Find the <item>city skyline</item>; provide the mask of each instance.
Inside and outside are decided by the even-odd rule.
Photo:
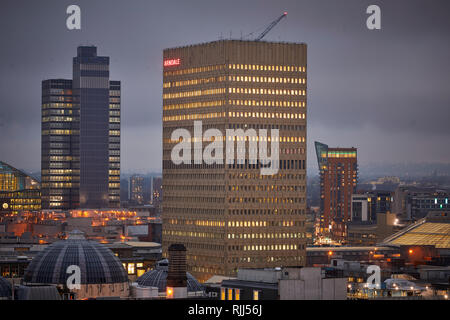
[[[311,144],[315,140],[322,140],[338,146],[340,141],[346,141],[345,146],[358,147],[360,164],[391,162],[448,162],[450,151],[442,148],[450,133],[445,124],[449,111],[446,106],[450,98],[445,86],[450,81],[444,62],[450,48],[444,37],[449,26],[443,10],[448,4],[437,1],[427,5],[412,1],[400,1],[393,4],[382,3],[382,30],[370,31],[365,27],[365,9],[369,3],[364,1],[347,1],[339,5],[325,1],[317,4],[307,1],[299,3],[287,1],[275,4],[268,3],[260,8],[253,6],[253,0],[241,5],[238,13],[226,4],[210,4],[200,1],[192,8],[173,2],[152,4],[136,1],[130,14],[123,10],[126,4],[117,2],[107,7],[100,1],[94,4],[80,0],[83,20],[81,31],[70,31],[65,28],[67,2],[47,7],[40,3],[7,2],[1,15],[5,27],[1,30],[6,48],[0,54],[2,60],[1,73],[3,103],[0,109],[0,129],[3,160],[17,167],[33,171],[39,169],[39,84],[41,80],[55,77],[66,77],[70,74],[66,67],[71,58],[74,48],[81,44],[92,43],[112,57],[112,77],[123,80],[123,156],[122,167],[124,171],[161,171],[161,95],[162,48],[215,40],[220,36],[236,38],[262,28],[286,9],[288,17],[273,29],[264,40],[273,41],[306,42],[310,51],[309,68],[309,105],[310,125],[308,131],[308,155],[309,175],[317,169]],[[139,17],[126,26],[114,24],[115,19],[128,14]],[[199,15],[194,9],[201,6],[206,14],[201,16],[204,23],[191,23]],[[42,45],[36,50],[27,50],[27,46],[33,47],[36,38]],[[39,28],[31,28],[38,23],[49,37],[44,38]],[[27,94],[18,93],[16,87],[27,87]],[[164,18],[172,15],[176,18],[166,22]],[[46,39],[59,38],[57,44]],[[52,19],[39,20],[48,14]],[[188,38],[181,30],[189,30]],[[215,15],[216,10],[222,12],[221,16]],[[24,157],[25,152],[33,156]],[[142,140],[143,136],[153,138]]]

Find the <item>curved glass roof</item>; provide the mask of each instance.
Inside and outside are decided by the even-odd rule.
[[[128,280],[126,272],[122,264],[109,248],[95,241],[86,240],[81,232],[75,231],[70,234],[69,239],[56,242],[52,244],[34,258],[26,269],[23,279],[25,283],[60,284],[66,284],[67,280],[74,272],[67,273],[67,268],[72,265],[79,266],[81,275],[81,284],[97,284],[120,283],[127,282]]]
[[[145,273],[140,277],[136,280],[138,285],[148,287],[158,287],[159,292],[166,292],[166,283],[168,272],[168,261],[169,260],[165,259],[158,262],[155,269]],[[203,291],[203,287],[190,273],[186,272],[187,280],[187,288],[188,292],[194,292]]]

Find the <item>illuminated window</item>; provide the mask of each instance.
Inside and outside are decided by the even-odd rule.
[[[226,297],[225,292],[225,288],[221,288],[221,300],[227,300],[225,299]]]
[[[229,288],[228,291],[228,300],[233,300],[233,289]]]
[[[240,300],[240,290],[239,289],[235,289],[235,300]]]
[[[133,263],[129,263],[128,266],[128,274],[134,274],[135,272],[135,264]]]
[[[253,300],[259,300],[259,291],[257,290],[253,290]]]
[[[137,277],[138,277],[142,276],[145,272],[145,270],[143,269],[138,269],[137,272]]]

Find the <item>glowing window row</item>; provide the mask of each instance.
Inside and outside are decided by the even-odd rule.
[[[234,100],[229,100],[229,105],[248,106],[279,107],[304,107],[306,106],[306,102],[302,101],[288,101],[266,100],[242,100],[238,99],[236,100],[232,99]]]
[[[262,141],[271,141],[271,137],[257,136],[238,135],[229,136],[229,141],[244,141],[248,142],[251,141],[255,142]],[[295,137],[297,136],[282,136],[280,137],[275,137],[273,141],[286,142],[305,142],[306,138],[303,136]],[[227,136],[223,136],[217,140],[215,137],[198,139],[196,137],[187,139],[187,142],[204,142],[221,141],[219,140],[225,141]],[[177,144],[184,140],[181,138],[175,140],[171,139],[166,139],[166,138],[162,140],[165,143]]]
[[[216,100],[218,101],[212,101],[196,102],[180,104],[175,104],[167,105],[163,106],[163,110],[170,110],[187,109],[196,108],[209,107],[213,107],[225,105],[225,101],[221,100]]]
[[[70,174],[74,172],[79,172],[79,170],[67,169],[52,169],[48,170],[42,170],[42,173],[43,175],[48,174]]]
[[[280,77],[257,76],[233,75],[228,76],[228,81],[241,82],[266,83],[276,83],[299,84],[306,84],[306,78]],[[218,77],[214,77],[193,79],[179,81],[165,82],[163,84],[163,88],[179,87],[184,86],[205,84],[217,82],[222,82],[227,80],[227,76],[222,76]]]
[[[205,238],[210,238],[223,239],[223,234],[219,233],[198,232],[176,231],[171,231],[169,230],[165,232],[166,235],[175,236],[186,237]]]
[[[305,233],[253,233],[249,234],[245,233],[230,233],[232,234],[228,234],[228,239],[285,239],[300,238],[304,238],[306,237]]]
[[[229,82],[230,81],[241,82],[272,83],[280,83],[301,84],[305,84],[306,82],[306,78],[300,78],[282,77],[278,77],[256,76],[237,76],[233,75],[228,77]]]
[[[73,106],[73,104],[71,103],[46,103],[42,105],[43,110],[44,109],[51,108],[72,108]]]
[[[265,227],[267,226],[267,222],[265,221],[228,221],[228,227]],[[283,223],[285,222],[284,220]],[[293,224],[293,221],[292,222]]]
[[[73,121],[73,119],[72,117],[56,116],[52,116],[50,117],[44,117],[42,118],[42,122],[69,122]]]
[[[193,68],[184,69],[171,71],[165,71],[163,76],[180,75],[191,74],[196,73],[207,72],[219,70],[225,70],[226,66],[227,65],[213,65],[209,66],[205,66]]]
[[[279,119],[305,119],[307,114],[303,113],[296,113],[292,114],[288,113],[281,113],[259,112],[229,112],[229,117],[234,118],[258,118]]]
[[[170,219],[168,220],[169,224],[191,225],[201,226],[214,227],[223,227],[225,226],[225,222],[221,221],[207,220],[182,220],[178,221],[177,219]]]
[[[216,82],[221,82],[226,80],[226,76],[222,76],[218,77],[214,77],[204,78],[185,80],[179,81],[167,82],[163,83],[163,88],[177,87],[184,86],[194,85],[205,84]]]
[[[71,156],[50,156],[50,161],[71,161],[75,159]]]
[[[225,93],[225,88],[217,88],[213,89],[210,89],[198,90],[182,92],[170,93],[163,94],[163,99],[171,99],[178,98],[193,97],[207,95],[221,94]]]
[[[229,112],[229,117],[236,118],[256,118],[279,119],[306,119],[306,113],[297,113],[293,114],[287,113],[278,113],[256,112]],[[214,113],[193,114],[183,115],[167,116],[163,117],[163,121],[173,121],[194,120],[205,119],[220,118],[225,117],[226,112],[218,112]]]
[[[72,183],[42,183],[42,187],[59,188],[72,188]]]
[[[277,250],[275,251],[292,250],[297,250],[298,248],[298,246],[294,244],[289,244],[291,245],[257,245],[247,246],[243,246],[243,250],[246,251],[272,251]]]
[[[72,181],[72,177],[70,176],[48,176],[46,180],[49,181]],[[45,178],[44,176],[43,178]]]
[[[306,67],[299,66],[273,65],[264,65],[244,64],[230,64],[228,65],[229,69],[238,70],[243,70],[264,71],[277,71],[296,72],[306,72]]]
[[[172,116],[167,116],[163,117],[163,121],[173,121],[194,120],[205,119],[220,118],[225,117],[225,112],[218,112],[214,113],[210,113],[196,114],[180,115]]]
[[[248,94],[273,95],[285,95],[306,96],[306,90],[284,89],[278,89],[256,88],[250,88],[230,87],[228,91],[230,92],[228,93]]]
[[[79,134],[79,130],[43,130],[42,133],[42,135],[66,135]]]
[[[229,198],[229,203],[280,203],[287,204],[298,203],[302,203],[302,198],[275,198],[257,197],[247,198],[237,197],[235,198]]]

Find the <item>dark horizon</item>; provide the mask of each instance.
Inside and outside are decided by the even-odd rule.
[[[5,0],[0,14],[3,49],[0,53],[0,104],[1,160],[30,172],[40,170],[40,88],[42,79],[71,78],[71,60],[78,45],[89,43],[97,46],[99,55],[111,57],[111,79],[122,80],[122,172],[161,172],[162,49],[217,40],[220,36],[238,38],[256,30],[254,37],[285,10],[289,14],[263,40],[270,41],[304,42],[308,44],[308,160],[309,176],[318,171],[313,144],[316,139],[333,147],[357,147],[360,168],[381,164],[416,163],[433,163],[448,164],[450,160],[449,140],[450,66],[447,60],[450,53],[448,12],[450,3],[443,1],[428,3],[421,1],[378,1],[382,11],[382,30],[370,31],[364,26],[368,15],[364,12],[371,1],[348,0],[338,3],[331,1],[258,1],[215,3],[197,0],[188,2],[166,1],[77,1],[82,11],[82,31],[68,31],[65,25],[67,7],[71,1],[43,1],[35,2]]]

